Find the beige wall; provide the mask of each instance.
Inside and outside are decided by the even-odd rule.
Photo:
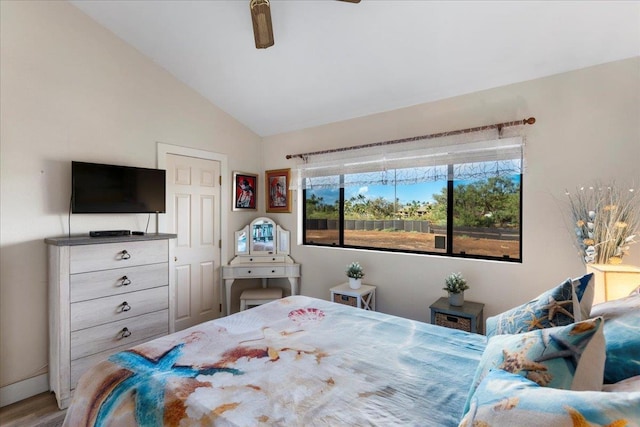
[[[260,158],[244,154],[260,150],[260,138],[221,110],[204,99],[71,5],[60,1],[0,1],[1,53],[0,226],[0,387],[47,372],[47,302],[45,237],[64,235],[68,232],[67,221],[70,193],[70,160],[91,161],[146,167],[156,167],[156,142],[180,145],[226,154],[230,171],[239,169],[257,173],[263,170]],[[144,229],[148,215],[72,215],[71,233],[85,233],[93,229]],[[254,216],[242,213],[229,216],[229,228],[232,232]]]
[[[427,256],[327,248],[295,246],[292,251],[293,258],[302,264],[301,292],[312,297],[328,298],[329,287],[345,281],[344,270],[348,262],[359,260],[366,269],[365,281],[378,286],[378,307],[380,311],[425,321],[430,318],[429,304],[445,294],[441,289],[448,273],[460,271],[468,278],[471,289],[465,293],[466,299],[484,302],[486,314],[491,315],[526,301],[570,276],[577,276],[585,271],[577,255],[560,209],[567,189],[601,180],[640,184],[640,57],[577,71],[366,117],[266,138],[264,142],[265,163],[273,168],[294,167],[295,161],[285,159],[285,155],[351,145],[356,145],[520,119],[535,116],[537,124],[523,128],[526,136],[526,170],[523,181],[523,263],[517,264]],[[296,215],[280,215],[276,217],[286,229],[297,230]],[[640,245],[635,245],[626,261],[640,266]],[[301,239],[297,232],[292,240]]]
[[[0,1],[1,32],[0,117],[0,387],[46,372],[47,327],[45,237],[66,234],[71,159],[149,167],[156,166],[156,141],[228,154],[229,169],[260,173],[267,169],[292,167],[295,163],[284,159],[286,154],[400,138],[535,116],[539,122],[527,129],[527,171],[524,178],[523,264],[515,264],[339,249],[292,246],[292,257],[303,265],[302,294],[327,299],[329,287],[345,280],[343,271],[348,261],[360,260],[368,270],[366,280],[379,287],[378,307],[381,311],[427,321],[429,304],[445,293],[440,290],[444,277],[452,271],[463,271],[472,287],[466,298],[486,303],[488,315],[516,305],[567,277],[585,271],[574,250],[558,206],[565,190],[598,179],[637,180],[640,144],[640,58],[629,60],[367,117],[266,138],[262,149],[260,138],[65,2],[16,2]],[[92,216],[73,215],[71,226],[73,234],[95,229],[144,228],[146,215]],[[232,232],[260,213],[232,213],[224,230],[230,253]],[[297,206],[293,214],[271,215],[297,237]],[[631,263],[640,265],[640,244],[632,249]],[[244,154],[263,151],[263,159]]]

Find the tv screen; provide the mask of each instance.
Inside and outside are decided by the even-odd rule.
[[[166,170],[163,170],[80,162],[72,161],[72,213],[165,213]]]

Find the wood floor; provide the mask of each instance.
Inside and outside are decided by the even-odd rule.
[[[66,411],[58,409],[54,394],[49,392],[45,392],[19,402],[0,408],[0,426],[5,427],[58,427],[62,425]]]

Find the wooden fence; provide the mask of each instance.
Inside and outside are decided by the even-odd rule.
[[[429,221],[421,220],[345,220],[345,230],[376,231],[397,231],[430,233],[442,235],[446,235],[446,227],[442,226],[432,225]],[[520,240],[520,230],[512,228],[470,227],[454,227],[453,236],[467,236],[477,238],[501,240]],[[339,226],[339,221],[335,219],[306,219],[306,226],[307,230],[338,230]]]

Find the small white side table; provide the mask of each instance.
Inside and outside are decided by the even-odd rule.
[[[331,301],[367,310],[375,311],[375,301],[376,286],[362,284],[360,288],[356,289],[350,288],[349,283],[347,282],[330,288],[331,296]]]

